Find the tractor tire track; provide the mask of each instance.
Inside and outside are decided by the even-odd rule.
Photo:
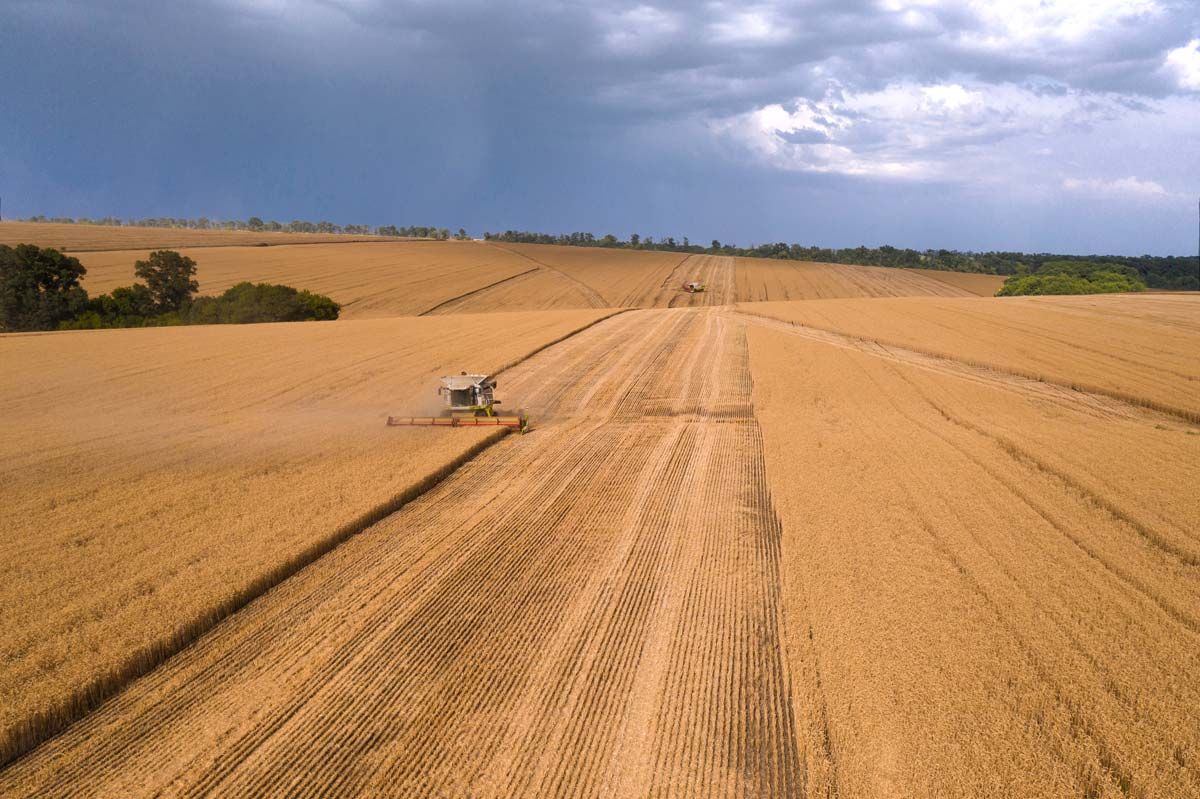
[[[559,269],[516,250],[501,246],[492,242],[488,242],[489,245],[518,256],[535,264],[538,268],[543,269],[561,277],[572,284],[584,297],[588,302],[590,307],[599,308],[611,307],[612,303],[608,301],[590,286],[577,278]]]
[[[440,312],[449,313],[464,301],[501,285],[540,271],[540,267],[535,267],[528,270],[506,277],[494,282],[443,301],[416,315],[425,316]]]
[[[804,786],[783,636],[779,565],[780,527],[768,492],[761,435],[753,412],[744,323],[709,311],[654,310],[612,316],[506,370],[506,389],[545,421],[528,436],[509,436],[423,495],[263,596],[77,725],[0,774],[0,793],[33,796],[119,795],[254,796],[283,791],[297,797],[357,794],[408,796],[636,796],[646,795],[792,796]]]

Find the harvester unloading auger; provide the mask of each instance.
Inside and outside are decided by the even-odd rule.
[[[444,407],[441,416],[409,417],[388,416],[386,424],[390,426],[494,427],[508,427],[524,432],[528,426],[528,419],[523,411],[506,415],[498,413],[494,407],[502,403],[493,396],[498,381],[487,375],[462,373],[440,378],[441,384],[437,393],[444,398]]]

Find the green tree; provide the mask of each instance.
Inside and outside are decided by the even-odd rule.
[[[187,324],[234,324],[337,319],[340,306],[330,298],[287,286],[244,282],[231,287],[218,297],[202,297],[195,300],[181,316]]]
[[[631,246],[635,247],[639,246],[640,242],[640,235],[637,233],[632,233],[630,237],[630,242]]]
[[[256,216],[255,216],[248,219],[246,223],[247,228],[252,231],[262,231],[264,227],[264,223],[262,219]]]
[[[78,281],[87,271],[78,260],[51,248],[42,249],[34,245],[22,244],[14,248],[0,244],[0,329],[15,330],[48,330],[56,328],[60,322],[76,315],[87,304],[87,294]]]
[[[152,252],[147,261],[136,261],[135,266],[135,275],[145,280],[146,285],[158,306],[160,312],[178,311],[198,290],[198,283],[193,277],[196,273],[196,265],[195,261],[174,251],[164,250]]]
[[[128,287],[118,287],[110,293],[90,299],[82,312],[72,319],[60,322],[59,329],[123,328],[128,327],[141,327],[150,324],[160,324],[157,304],[147,287],[141,284],[135,284]]]
[[[1088,271],[1084,269],[1052,269],[1047,273],[1009,277],[998,292],[997,296],[1090,294],[1102,293],[1135,292],[1144,291],[1147,285],[1138,277],[1132,277],[1126,273],[1114,270],[1089,270],[1087,275],[1072,274],[1077,271]]]

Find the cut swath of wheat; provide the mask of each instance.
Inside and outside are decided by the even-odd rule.
[[[291,795],[1192,796],[1200,784],[1195,665],[1200,640],[1200,511],[1189,491],[1199,478],[1200,299],[1180,295],[987,300],[988,280],[907,270],[471,242],[350,243],[196,249],[216,289],[240,279],[280,281],[328,292],[347,307],[342,322],[0,336],[4,543],[0,544],[3,795],[263,795],[286,785]],[[463,370],[500,375],[497,392],[535,420],[531,435],[502,437],[496,430],[386,427],[389,413],[436,414],[438,377]],[[128,260],[128,252],[82,253],[99,288]]]

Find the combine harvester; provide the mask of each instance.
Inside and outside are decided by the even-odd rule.
[[[706,287],[704,283],[700,281],[689,281],[683,285],[683,291],[690,293],[700,293],[705,291]]]
[[[528,419],[522,410],[512,415],[499,415],[493,407],[502,403],[493,397],[498,381],[487,375],[469,374],[464,371],[458,375],[440,377],[441,383],[437,393],[444,397],[445,407],[441,416],[411,417],[388,416],[387,426],[489,427],[505,427],[515,429],[523,433],[528,429]]]

